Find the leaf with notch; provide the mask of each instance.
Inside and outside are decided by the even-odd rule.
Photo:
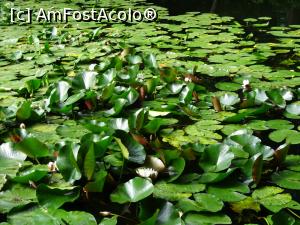
[[[129,202],[137,202],[151,195],[154,189],[153,184],[147,179],[142,178],[138,177],[136,177],[123,184],[120,184],[117,188],[110,196],[110,198],[112,202],[116,202],[121,204]]]
[[[229,146],[222,144],[219,144],[215,145],[211,145],[206,148],[201,159],[199,163],[200,167],[206,171],[207,172],[218,172],[226,169],[229,168],[234,157],[234,155],[230,150]]]

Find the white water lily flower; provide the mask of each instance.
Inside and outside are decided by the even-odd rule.
[[[90,66],[89,64],[89,69],[90,71],[94,71],[95,67],[97,64],[91,64]]]
[[[56,37],[58,33],[58,29],[54,26],[52,30],[51,35],[52,37]]]
[[[52,162],[49,162],[48,164],[48,168],[49,172],[56,172],[58,169],[56,163],[56,161]]]
[[[82,76],[85,87],[85,89],[89,89],[94,87],[96,84],[96,78],[95,78],[98,73],[93,71],[86,71],[82,74],[84,75]]]
[[[140,176],[146,178],[156,178],[158,174],[159,173],[155,170],[151,168],[141,167],[136,169],[136,173]]]
[[[242,84],[243,89],[248,89],[246,88],[250,85],[250,81],[248,80],[243,80],[243,86]]]
[[[290,91],[285,91],[282,97],[284,98],[282,99],[286,99],[284,100],[289,101],[293,99],[293,93]]]
[[[192,78],[190,77],[185,77],[184,81],[187,82],[192,82]]]

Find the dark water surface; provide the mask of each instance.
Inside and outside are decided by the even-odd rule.
[[[218,14],[222,16],[230,16],[234,17],[239,20],[251,17],[255,18],[260,17],[272,17],[271,25],[277,25],[282,26],[294,24],[300,24],[300,0],[151,0],[148,2],[152,2],[158,5],[168,8],[170,15],[176,15],[191,11],[206,12],[213,12]]]

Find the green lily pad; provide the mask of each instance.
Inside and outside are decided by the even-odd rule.
[[[127,202],[137,202],[147,197],[153,193],[154,187],[152,183],[149,180],[138,177],[136,177],[123,184],[119,185],[116,190],[112,193],[110,197],[112,202],[116,202],[121,204]]]
[[[236,91],[242,88],[242,86],[240,84],[228,82],[220,82],[218,83],[214,86],[220,90],[225,91]]]
[[[75,187],[67,188],[61,188],[48,186],[44,184],[40,184],[37,188],[36,193],[36,195],[40,205],[48,209],[49,210],[53,210],[57,209],[65,203],[68,202],[72,202],[76,200],[79,196],[79,189]]]
[[[252,194],[253,199],[254,199],[268,209],[273,212],[278,212],[282,209],[287,207],[285,206],[292,201],[292,198],[290,194],[286,193],[281,194],[284,190],[280,188],[276,187],[267,186],[260,189],[255,190]]]
[[[285,170],[278,173],[274,173],[272,176],[272,181],[274,182],[281,187],[284,188],[298,190],[300,189],[300,173],[298,172],[286,170]]]
[[[300,132],[294,130],[290,130],[282,129],[283,130],[279,130],[273,131],[273,132],[269,134],[269,138],[273,141],[278,142],[278,143],[284,141],[286,138],[286,142],[292,144],[299,144],[300,142]]]
[[[62,224],[61,223],[60,219],[53,216],[46,210],[41,208],[33,208],[28,210],[19,212],[11,215],[8,218],[8,220],[9,224],[13,225],[22,224],[35,224],[41,222],[41,221],[46,224],[58,225]]]
[[[199,164],[201,168],[207,172],[219,172],[226,169],[231,165],[231,161],[234,159],[234,155],[230,150],[229,146],[220,144],[221,145],[211,145],[205,149],[205,150]]]
[[[47,165],[35,165],[19,172],[15,178],[13,178],[14,181],[25,184],[29,183],[31,181],[36,182],[40,180],[47,175],[49,170]]]
[[[53,213],[53,216],[62,220],[63,221],[67,222],[68,224],[79,225],[95,225],[97,224],[96,220],[93,215],[90,214],[86,212],[80,211],[70,211],[68,212],[61,209],[57,210]]]
[[[34,189],[24,186],[17,184],[10,189],[2,192],[0,192],[0,212],[3,213],[7,213],[13,209],[16,208],[24,206],[31,203],[36,203],[37,201],[36,196],[36,192]]]
[[[157,217],[156,223],[154,224],[161,225],[178,225],[182,224],[181,221],[181,219],[178,211],[172,203],[168,202],[166,202],[162,207]]]
[[[204,184],[181,184],[167,183],[161,182],[156,184],[155,183],[154,190],[154,194],[153,192],[154,197],[168,200],[173,201],[181,199],[190,197],[193,193],[197,193],[202,191],[206,188]]]
[[[221,200],[227,202],[237,202],[245,199],[247,196],[243,195],[250,191],[247,185],[239,183],[226,183],[223,185],[220,184],[216,185],[208,186],[208,188],[207,192],[217,197]]]
[[[205,224],[232,224],[232,222],[229,216],[219,213],[212,214],[206,213],[207,214],[201,213],[189,213],[185,218],[185,220],[184,220],[186,224],[195,225],[200,223]]]

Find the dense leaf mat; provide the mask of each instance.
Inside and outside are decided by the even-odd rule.
[[[268,27],[269,18],[248,19],[239,22],[229,17],[220,17],[214,14],[189,13],[177,16],[169,16],[166,9],[154,6],[160,18],[154,22],[130,23],[89,22],[61,24],[8,24],[10,7],[25,7],[91,9],[96,1],[35,1],[0,2],[2,11],[0,41],[0,191],[0,225],[31,224],[102,224],[185,225],[214,224],[256,224],[293,225],[300,224],[300,158],[299,154],[300,134],[300,74],[299,70],[300,42],[300,26],[278,27]],[[146,9],[149,5],[142,1],[108,1],[101,1],[101,7]]]

